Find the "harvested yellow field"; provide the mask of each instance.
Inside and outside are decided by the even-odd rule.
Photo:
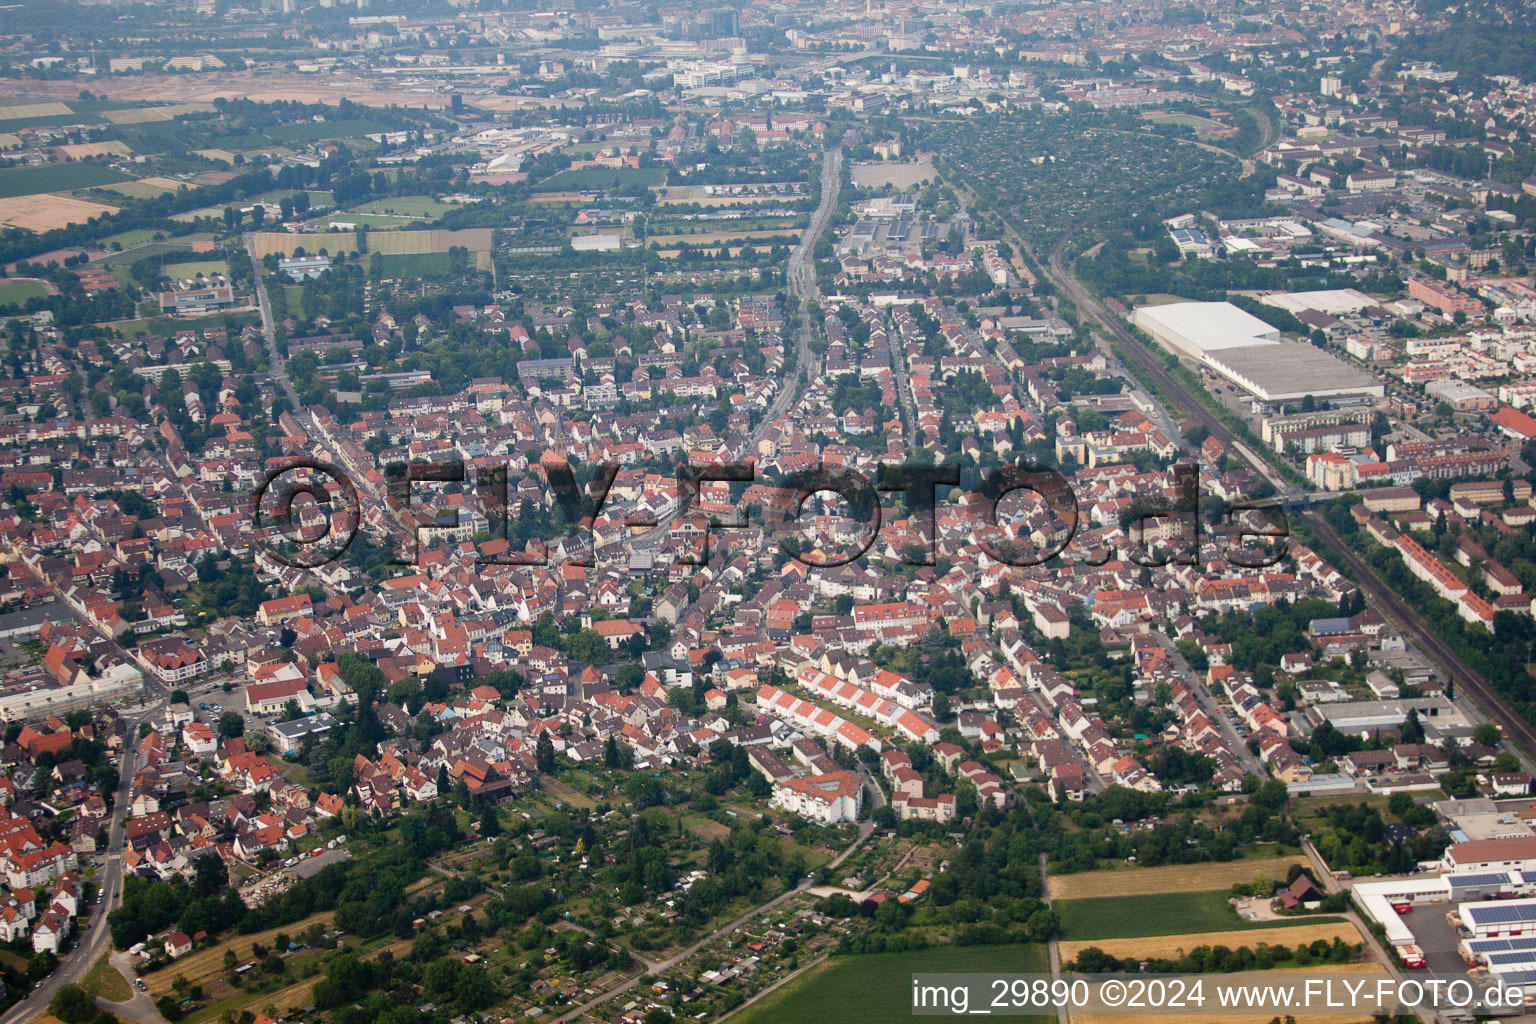
[[[127,144],[119,140],[101,142],[66,144],[54,147],[55,152],[66,159],[75,160],[101,156],[130,156],[131,151]]]
[[[74,223],[84,223],[92,217],[118,212],[118,207],[50,194],[36,194],[27,196],[0,198],[0,226],[16,227],[40,233]]]
[[[248,935],[236,935],[227,940],[189,954],[176,961],[174,970],[164,970],[151,973],[144,978],[150,997],[154,998],[172,991],[175,977],[179,975],[186,978],[189,983],[203,983],[207,985],[227,972],[223,965],[224,951],[233,948],[240,963],[251,962],[252,943],[259,943],[270,948],[274,937],[281,931],[295,937],[316,923],[328,926],[334,917],[334,911],[326,911],[309,917],[290,925]]]
[[[489,228],[470,228],[454,230],[437,229],[393,231],[369,235],[369,249],[385,255],[405,255],[447,251],[454,246],[462,247],[472,251],[488,251],[492,248],[493,230]]]
[[[687,245],[708,245],[741,240],[753,240],[785,237],[790,238],[797,238],[802,230],[791,225],[778,229],[768,229],[733,231],[725,230],[693,234],[672,234],[648,236],[646,240],[647,245],[668,246]]]
[[[274,253],[285,257],[301,247],[308,253],[312,254],[323,248],[329,253],[340,251],[348,252],[355,251],[357,247],[355,232],[312,232],[296,233],[274,232],[256,232],[252,238],[256,255],[261,258]]]
[[[368,236],[368,251],[388,255],[407,255],[448,251],[452,246],[460,246],[474,252],[489,252],[492,246],[493,230],[487,227],[452,230],[435,229],[370,232]],[[348,231],[291,233],[279,232],[256,232],[253,238],[258,258],[272,253],[287,255],[300,247],[313,254],[323,247],[329,253],[358,251],[356,232]]]
[[[20,137],[12,133],[0,133],[0,151],[4,151],[12,149],[21,148],[23,144]]]
[[[1097,1015],[1072,1013],[1070,1019],[1076,1024],[1187,1024],[1193,1018],[1186,1014],[1137,1014]],[[1287,968],[1262,972],[1261,976],[1301,973],[1312,975],[1329,974],[1386,974],[1386,968],[1377,962],[1363,963],[1315,965],[1305,968]],[[1296,1024],[1366,1024],[1374,1019],[1369,1013],[1359,1014],[1342,1013],[1338,1016],[1324,1015],[1295,1016]],[[1219,1017],[1223,1024],[1270,1024],[1274,1015],[1235,1015],[1223,1013]]]
[[[229,151],[215,148],[194,151],[198,155],[210,160],[219,161],[228,164],[233,164],[235,154]]]
[[[213,112],[217,109],[212,104],[195,102],[142,108],[134,108],[105,111],[104,116],[114,124],[133,124],[171,120],[178,115]]]
[[[40,102],[0,106],[0,120],[9,120],[25,118],[63,116],[73,115],[73,111],[63,102]]]
[[[1066,941],[1060,942],[1060,955],[1064,964],[1073,960],[1084,948],[1095,947],[1112,956],[1123,958],[1179,958],[1198,946],[1256,947],[1260,944],[1292,947],[1322,939],[1330,943],[1337,937],[1350,944],[1359,943],[1362,939],[1354,925],[1346,921],[1329,924],[1301,925],[1290,927],[1190,933],[1179,935],[1116,939]]]
[[[175,192],[187,183],[168,178],[160,177],[150,177],[139,180],[104,186],[107,190],[135,198],[153,198],[169,192]]]
[[[1114,870],[1085,872],[1048,877],[1049,892],[1052,899],[1073,899],[1147,894],[1169,892],[1199,892],[1228,888],[1237,883],[1251,881],[1259,872],[1283,880],[1292,864],[1309,865],[1308,859],[1302,855],[1192,865],[1169,865],[1149,868],[1127,867]]]

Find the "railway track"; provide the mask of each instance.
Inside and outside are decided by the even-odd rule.
[[[1536,759],[1536,729],[1509,708],[1478,674],[1467,668],[1447,643],[1419,622],[1411,607],[1396,594],[1365,560],[1349,548],[1322,516],[1311,510],[1302,514],[1313,530],[1332,547],[1341,561],[1348,565],[1376,608],[1437,662],[1450,679],[1501,729],[1507,742],[1517,745],[1528,758]]]
[[[1392,590],[1363,559],[1349,548],[1321,515],[1309,509],[1300,513],[1319,538],[1327,542],[1354,573],[1361,588],[1377,608],[1435,662],[1442,672],[1500,728],[1507,741],[1518,747],[1528,760],[1536,761],[1536,729],[1509,708],[1477,673],[1468,668],[1448,645],[1420,621],[1413,609]],[[1060,237],[1049,254],[1046,270],[1055,285],[1120,342],[1125,357],[1137,365],[1158,388],[1179,402],[1179,411],[1206,428],[1215,437],[1284,493],[1295,490],[1283,481],[1183,384],[1163,367],[1161,361],[1104,309],[1064,267],[1060,256],[1070,236],[1084,225],[1076,225]]]

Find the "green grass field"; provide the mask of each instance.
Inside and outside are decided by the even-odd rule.
[[[1062,924],[1062,938],[1074,941],[1119,938],[1134,938],[1213,931],[1259,930],[1303,924],[1335,922],[1338,918],[1293,918],[1276,921],[1249,921],[1242,919],[1228,902],[1229,893],[1225,890],[1203,892],[1167,893],[1056,901],[1052,905]]]
[[[650,187],[660,185],[665,179],[665,168],[612,168],[591,167],[560,172],[538,185],[535,191],[555,191],[585,189],[598,189],[619,186],[642,185]]]
[[[32,298],[46,297],[48,293],[46,287],[39,281],[0,281],[0,306],[19,305]]]
[[[1200,131],[1224,130],[1231,127],[1227,124],[1213,119],[1185,113],[1154,112],[1141,115],[1146,120],[1160,124],[1168,124],[1185,126]]]
[[[733,1024],[898,1024],[912,1019],[911,979],[915,973],[1048,973],[1048,954],[1044,945],[1012,945],[1008,946],[943,946],[920,951],[831,958],[731,1018]],[[1054,1022],[1056,1015],[1008,1018],[1023,1022]]]
[[[227,260],[203,260],[166,264],[163,269],[166,276],[174,279],[191,278],[196,276],[200,273],[206,277],[215,274],[229,274],[230,270]]]
[[[364,119],[345,120],[277,126],[266,130],[265,134],[274,141],[285,143],[304,143],[360,137],[370,133],[376,133],[387,130],[385,126],[375,121]]]
[[[135,180],[130,176],[102,164],[77,162],[73,163],[9,168],[0,170],[0,198],[5,198],[93,187]]]
[[[439,277],[448,275],[450,271],[449,255],[445,252],[438,253],[388,254],[382,256],[382,275],[386,278]]]
[[[351,208],[348,213],[383,215],[397,217],[412,217],[435,218],[456,207],[452,204],[444,203],[427,196],[402,196],[375,200]]]

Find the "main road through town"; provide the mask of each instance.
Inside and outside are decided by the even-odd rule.
[[[0,1024],[20,1024],[44,1012],[62,985],[80,982],[108,947],[110,936],[106,923],[106,915],[121,903],[124,866],[124,836],[125,820],[132,801],[131,789],[136,768],[138,724],[150,719],[164,707],[164,701],[157,700],[147,706],[124,713],[128,729],[123,750],[119,784],[116,790],[109,828],[109,837],[105,852],[97,854],[103,865],[92,879],[104,896],[101,902],[79,908],[91,911],[89,928],[80,939],[77,947],[63,956],[54,972],[0,1018]]]

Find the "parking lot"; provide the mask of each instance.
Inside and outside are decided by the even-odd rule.
[[[1459,905],[1447,902],[1415,905],[1411,913],[1404,918],[1404,923],[1414,932],[1416,943],[1424,952],[1428,972],[1432,977],[1449,979],[1469,977],[1466,963],[1458,952],[1460,937],[1453,926],[1446,921],[1447,915]]]

